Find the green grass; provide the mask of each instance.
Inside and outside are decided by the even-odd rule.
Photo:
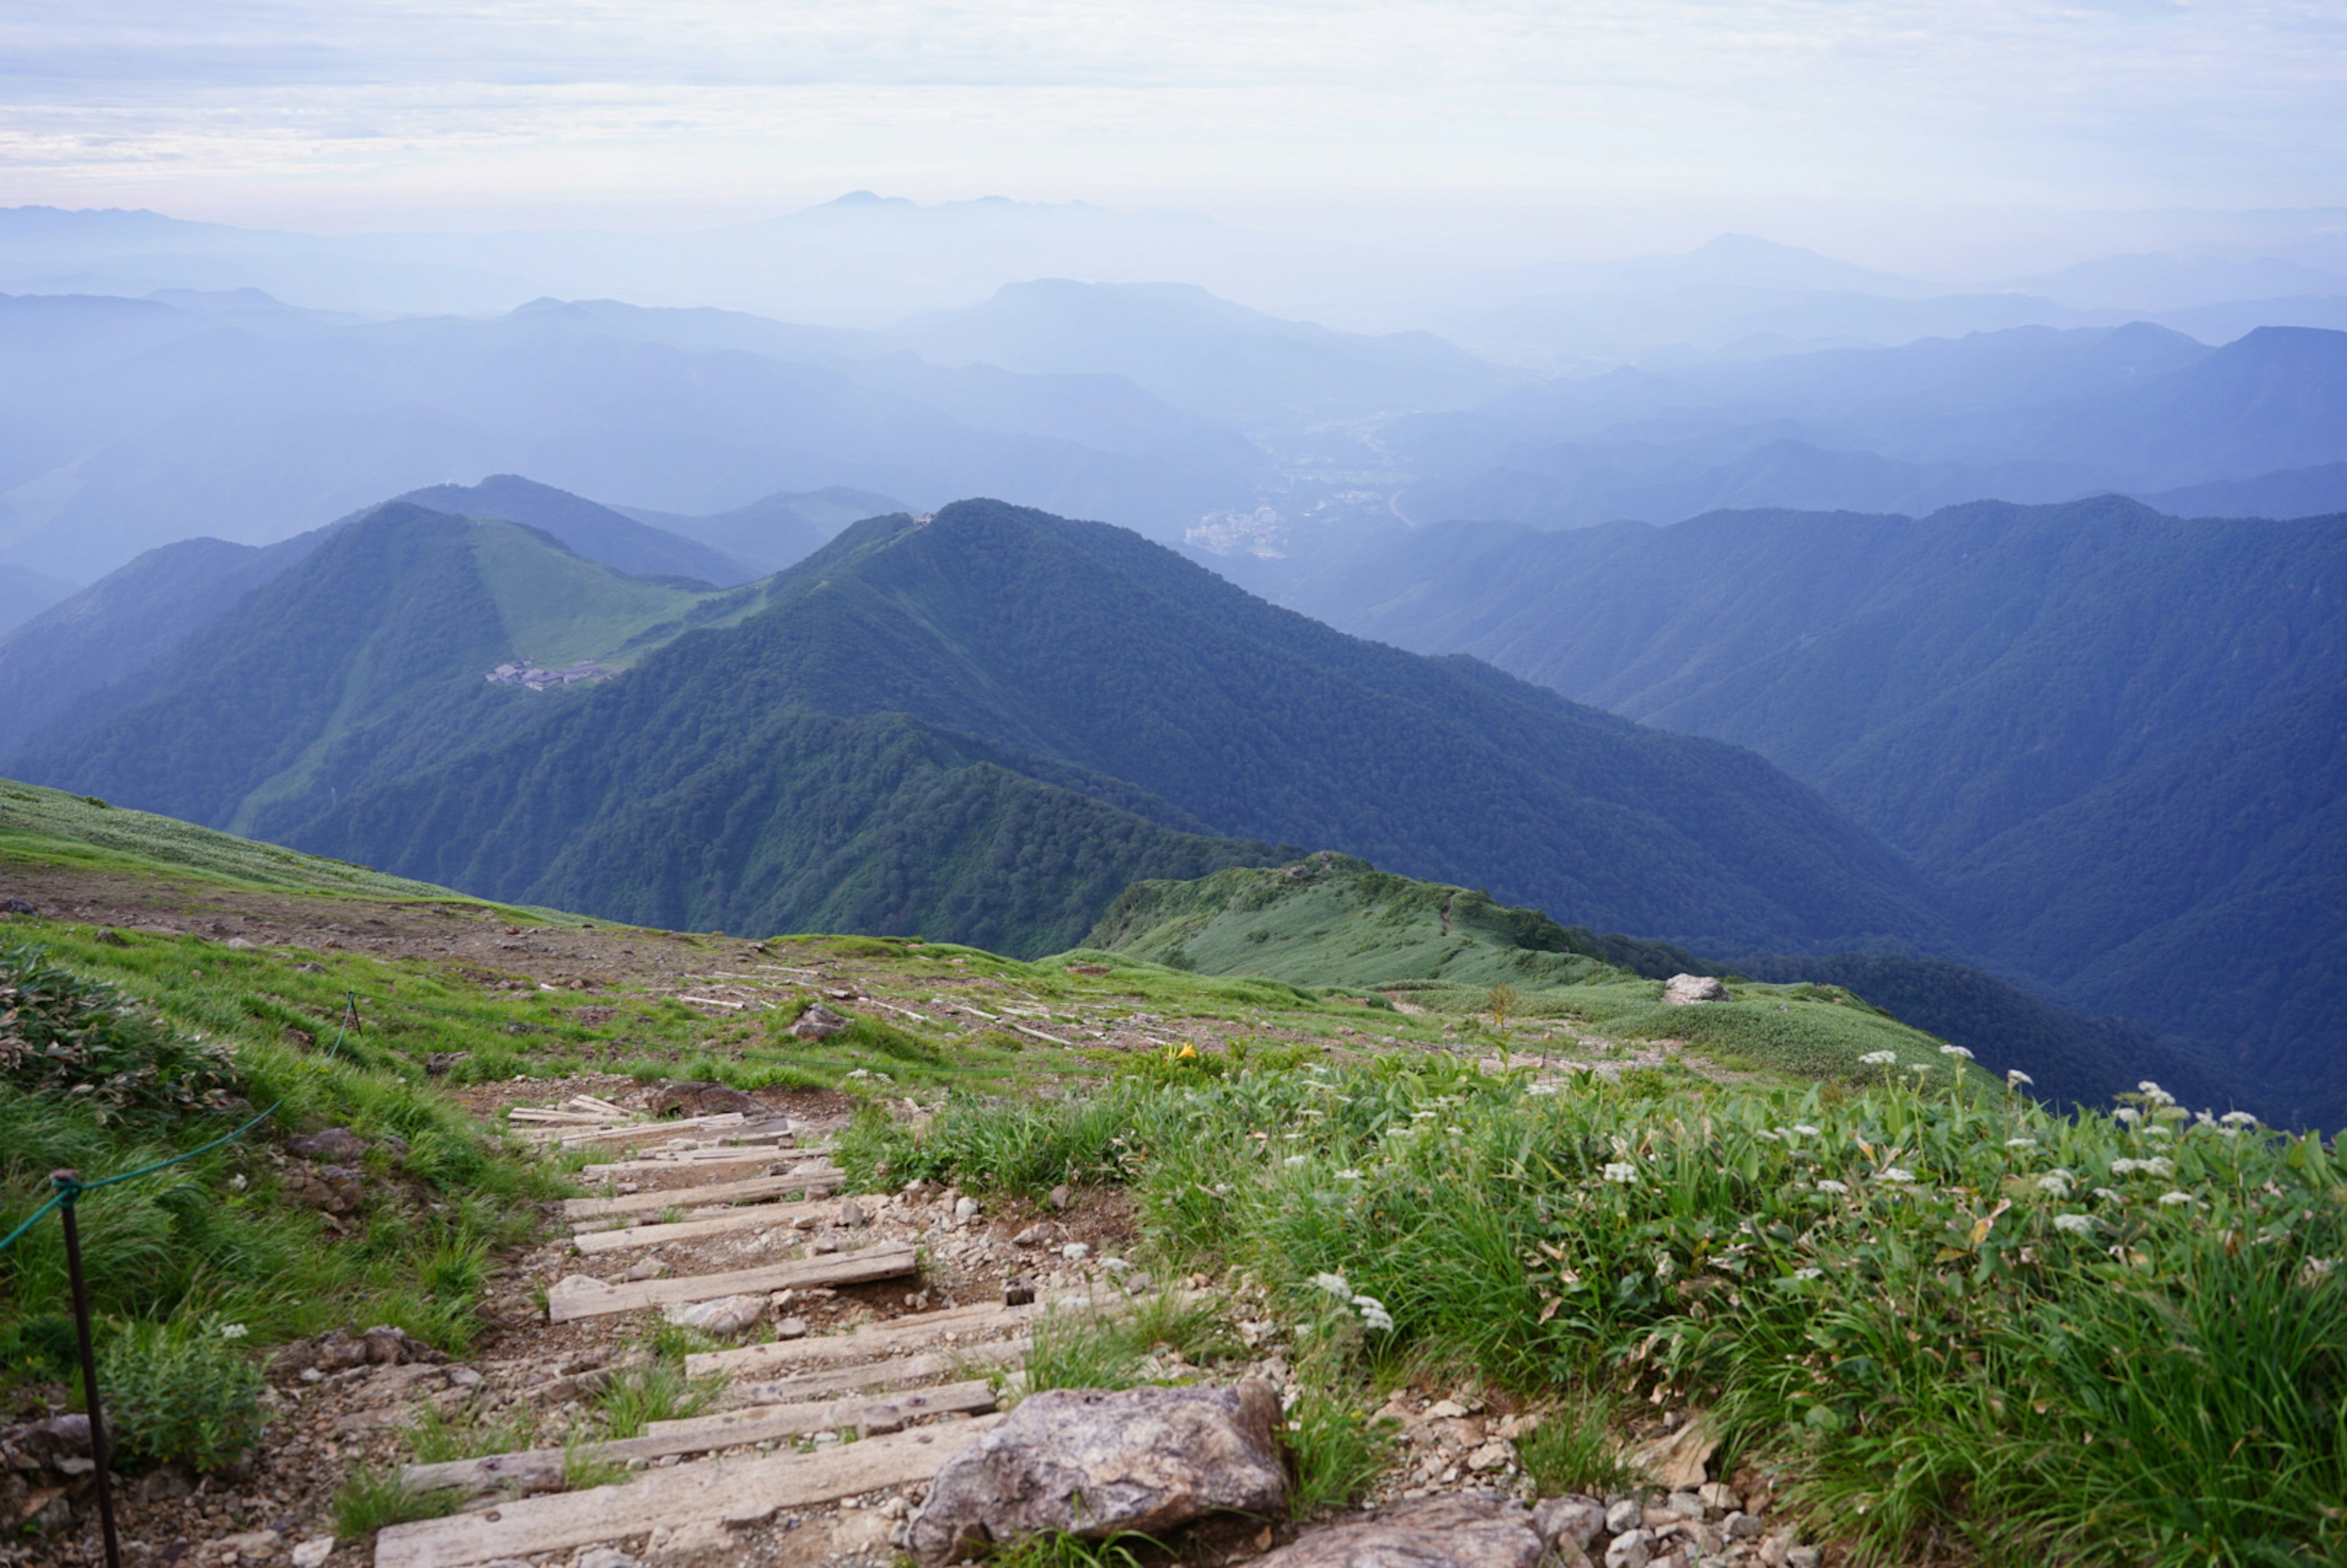
[[[447,1516],[456,1512],[465,1500],[460,1492],[447,1489],[414,1491],[402,1481],[397,1467],[382,1469],[363,1465],[348,1473],[336,1493],[333,1508],[335,1538],[343,1542],[364,1542],[388,1526]]]
[[[1543,1496],[1578,1494],[1603,1497],[1631,1487],[1643,1479],[1622,1459],[1615,1437],[1621,1427],[1618,1403],[1607,1390],[1599,1388],[1577,1391],[1538,1412],[1538,1425],[1517,1442],[1520,1460]]]
[[[1030,1393],[1051,1389],[1126,1389],[1164,1379],[1152,1375],[1151,1357],[1171,1349],[1194,1367],[1234,1358],[1242,1350],[1228,1332],[1219,1305],[1205,1301],[1186,1302],[1175,1294],[1161,1293],[1133,1303],[1129,1312],[1100,1316],[1082,1309],[1048,1311],[1034,1323],[1024,1364],[1025,1388]]]
[[[1312,1325],[1316,1372],[1364,1405],[1398,1368],[1476,1377],[1550,1408],[1562,1389],[1696,1402],[1720,1424],[1725,1463],[1755,1454],[1785,1467],[1788,1494],[1817,1526],[1877,1560],[1902,1560],[1932,1543],[1990,1560],[2044,1553],[2079,1563],[2263,1562],[2347,1551],[2347,1522],[2324,1511],[2347,1483],[2347,1180],[2321,1140],[2196,1119],[2147,1095],[2113,1113],[2066,1118],[1946,1071],[1890,1086],[1727,1087],[1697,1080],[1580,1078],[1559,1091],[1434,1056],[1395,1054],[1356,1067],[1249,1073],[1180,1087],[1122,1079],[1100,1093],[1038,1102],[949,1102],[921,1136],[895,1132],[886,1152],[974,1187],[1022,1187],[1055,1171],[1133,1188],[1153,1247],[1174,1267],[1233,1267],[1275,1288],[1283,1320]],[[1527,1458],[1556,1480],[1594,1486],[1610,1478],[1596,1427],[1550,1415]],[[880,1128],[858,1132],[868,1154],[882,1154]]]

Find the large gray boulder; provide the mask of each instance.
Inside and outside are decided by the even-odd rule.
[[[1545,1544],[1531,1513],[1514,1501],[1486,1494],[1462,1494],[1401,1503],[1372,1519],[1312,1531],[1286,1546],[1256,1560],[1251,1568],[1533,1568],[1542,1557]]]
[[[1274,1430],[1282,1416],[1278,1397],[1267,1384],[1252,1379],[1234,1387],[1043,1391],[1027,1398],[1003,1422],[967,1444],[940,1468],[909,1528],[909,1550],[917,1563],[931,1568],[1021,1537],[1053,1531],[1097,1539],[1129,1531],[1156,1534],[1212,1512],[1227,1511],[1268,1517],[1284,1513],[1288,1485]]]
[[[1682,1006],[1730,999],[1728,990],[1717,978],[1681,973],[1667,980],[1661,1000],[1666,1005]]]

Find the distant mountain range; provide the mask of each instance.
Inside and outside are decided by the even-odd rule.
[[[1290,602],[1356,632],[1426,652],[1470,652],[1561,692],[1660,726],[1751,745],[1881,835],[1943,888],[1963,952],[2090,1013],[2118,1013],[2207,1043],[2287,1091],[2316,1121],[2347,1107],[2347,1008],[2342,998],[2347,857],[2347,515],[2285,522],[2186,522],[2111,497],[2053,507],[1978,503],[1926,517],[1728,512],[1661,528],[1629,523],[1560,533],[1501,525],[1456,525],[1401,534],[1295,589]]]

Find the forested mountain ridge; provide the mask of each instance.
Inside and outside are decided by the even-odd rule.
[[[990,889],[1019,913],[988,928],[1022,948],[1074,938],[1125,880],[1258,858],[1274,844],[1326,844],[1537,900],[1589,923],[1736,948],[1942,943],[1930,892],[1895,857],[1747,751],[1639,728],[1464,660],[1427,660],[1352,639],[1258,600],[1124,529],[974,501],[925,522],[900,516],[860,523],[793,570],[722,596],[723,627],[663,626],[621,677],[583,689],[533,694],[481,682],[485,665],[527,649],[498,640],[507,613],[459,559],[501,528],[390,508],[214,626],[168,692],[35,758],[34,775],[384,866],[430,866],[444,881],[562,899],[624,917],[683,918],[734,928],[804,924],[842,886],[902,886],[902,897],[857,896],[857,919],[878,929],[970,918]],[[1041,886],[1020,866],[1038,854],[1055,866]],[[404,550],[414,558],[395,592],[383,574]],[[316,614],[300,593],[350,608]],[[919,840],[919,873],[899,850]]]
[[[2337,998],[2346,922],[2331,820],[2347,782],[2331,719],[2347,668],[2347,515],[2291,521],[2175,519],[2115,497],[2052,507],[1976,503],[1924,518],[1779,512],[1723,513],[1660,529],[1630,523],[1559,534],[1481,524],[1419,530],[1358,560],[1299,604],[1353,630],[1428,651],[1467,651],[1570,695],[1665,727],[1749,744],[1841,805],[1948,885],[1967,952],[2079,1008],[2190,1034],[2292,1084],[2326,1080],[2347,1023]]]

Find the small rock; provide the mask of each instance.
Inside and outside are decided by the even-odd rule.
[[[651,1108],[655,1116],[702,1116],[740,1112],[745,1115],[764,1117],[770,1114],[768,1107],[751,1094],[719,1083],[693,1081],[672,1083],[653,1098]]]
[[[1031,1305],[1036,1296],[1036,1288],[1031,1282],[1021,1279],[1014,1279],[1005,1283],[1003,1293],[1004,1305],[1011,1307]]]
[[[617,1548],[608,1546],[591,1546],[581,1550],[573,1560],[574,1568],[645,1568],[638,1559]]]
[[[20,897],[12,897],[0,899],[0,913],[31,916],[37,916],[40,912],[36,905]]]
[[[956,1202],[953,1216],[958,1224],[966,1224],[979,1216],[980,1206],[976,1199],[965,1196]]]
[[[781,1318],[775,1325],[775,1336],[780,1341],[805,1337],[808,1331],[808,1326],[804,1318],[794,1317]]]
[[[666,1266],[658,1260],[647,1257],[640,1260],[627,1269],[623,1276],[627,1282],[639,1283],[659,1278],[667,1273]]]
[[[447,1380],[451,1386],[461,1389],[477,1388],[484,1382],[483,1375],[474,1368],[460,1366],[448,1368],[446,1375]]]
[[[1023,1228],[1011,1238],[1013,1245],[1023,1248],[1040,1247],[1053,1247],[1064,1245],[1068,1238],[1065,1227],[1053,1221],[1042,1221]]]
[[[1676,1518],[1691,1521],[1701,1521],[1706,1515],[1706,1507],[1700,1497],[1693,1492],[1682,1491],[1670,1493],[1663,1505],[1668,1512]]]
[[[110,927],[100,927],[94,935],[93,940],[100,945],[121,948],[129,946],[128,939]]]
[[[1618,1535],[1642,1528],[1645,1513],[1641,1503],[1635,1497],[1614,1502],[1607,1511],[1604,1521],[1604,1528],[1608,1533]]]
[[[295,1568],[321,1568],[332,1554],[335,1544],[334,1537],[328,1535],[311,1539],[296,1545],[292,1552],[292,1561]]]
[[[817,1040],[827,1039],[845,1031],[852,1025],[850,1020],[818,1003],[807,1008],[791,1027],[790,1033],[798,1040]]]
[[[1821,1561],[1821,1550],[1814,1546],[1797,1546],[1788,1549],[1785,1558],[1786,1568],[1819,1568]]]
[[[1651,1559],[1655,1538],[1651,1532],[1639,1528],[1619,1534],[1606,1546],[1603,1561],[1605,1568],[1645,1568]]]
[[[284,1146],[288,1152],[302,1158],[347,1164],[360,1161],[367,1152],[368,1143],[345,1128],[328,1128],[319,1132],[296,1136],[286,1140]]]
[[[1118,1391],[1053,1389],[1029,1396],[1000,1424],[964,1445],[941,1467],[908,1531],[911,1553],[925,1568],[935,1568],[971,1550],[1053,1529],[1094,1539],[1132,1532],[1159,1533],[1210,1512],[1235,1512],[1274,1517],[1285,1512],[1288,1483],[1274,1429],[1281,1415],[1279,1398],[1267,1383],[1251,1380],[1231,1388],[1151,1387]]]
[[[228,948],[239,950],[251,950],[256,945],[246,938],[240,936],[231,938],[223,944]]]
[[[1717,977],[1701,977],[1683,973],[1673,977],[1666,982],[1662,999],[1665,1005],[1679,1006],[1728,1000],[1729,995],[1724,984]]]
[[[1468,1467],[1472,1471],[1481,1473],[1503,1469],[1514,1460],[1515,1453],[1512,1445],[1501,1440],[1491,1440],[1476,1449],[1469,1457]]]
[[[1053,1186],[1047,1197],[1047,1201],[1053,1209],[1063,1211],[1071,1205],[1072,1199],[1071,1189],[1065,1184]]]
[[[1061,1255],[1071,1261],[1080,1261],[1088,1257],[1092,1249],[1088,1244],[1081,1242],[1069,1242],[1061,1250]]]
[[[1533,1522],[1544,1540],[1585,1552],[1593,1540],[1606,1527],[1606,1509],[1599,1501],[1581,1495],[1568,1495],[1542,1501],[1534,1511]]]
[[[909,1419],[901,1408],[894,1404],[879,1403],[866,1407],[860,1417],[857,1425],[860,1439],[891,1434],[904,1430]]]
[[[1292,1543],[1256,1560],[1255,1568],[1532,1568],[1543,1557],[1543,1542],[1532,1519],[1519,1504],[1486,1494],[1467,1494],[1406,1502],[1383,1512],[1376,1518],[1308,1532]]]
[[[1742,1507],[1742,1500],[1731,1486],[1721,1482],[1709,1482],[1697,1489],[1696,1494],[1707,1509],[1723,1514],[1739,1512]]]
[[[425,1070],[428,1076],[444,1076],[469,1059],[470,1052],[456,1051],[430,1052],[425,1059]]]
[[[1448,1398],[1433,1403],[1427,1412],[1429,1418],[1441,1419],[1456,1419],[1465,1418],[1469,1412],[1463,1405]]]
[[[817,1255],[828,1255],[837,1253],[838,1244],[836,1240],[827,1237],[815,1239],[811,1245],[810,1251]]]
[[[846,1228],[857,1228],[869,1225],[872,1221],[872,1215],[862,1204],[851,1196],[842,1201],[835,1222],[837,1225]]]
[[[1730,1512],[1722,1522],[1722,1532],[1729,1542],[1746,1542],[1757,1540],[1764,1533],[1765,1524],[1761,1519],[1740,1512]]]
[[[220,1538],[215,1544],[219,1550],[235,1552],[241,1556],[261,1556],[272,1554],[282,1545],[282,1536],[274,1529],[263,1529]]]
[[[713,1335],[727,1335],[742,1333],[764,1318],[767,1304],[763,1296],[739,1295],[705,1302],[673,1305],[663,1310],[667,1322]]]

